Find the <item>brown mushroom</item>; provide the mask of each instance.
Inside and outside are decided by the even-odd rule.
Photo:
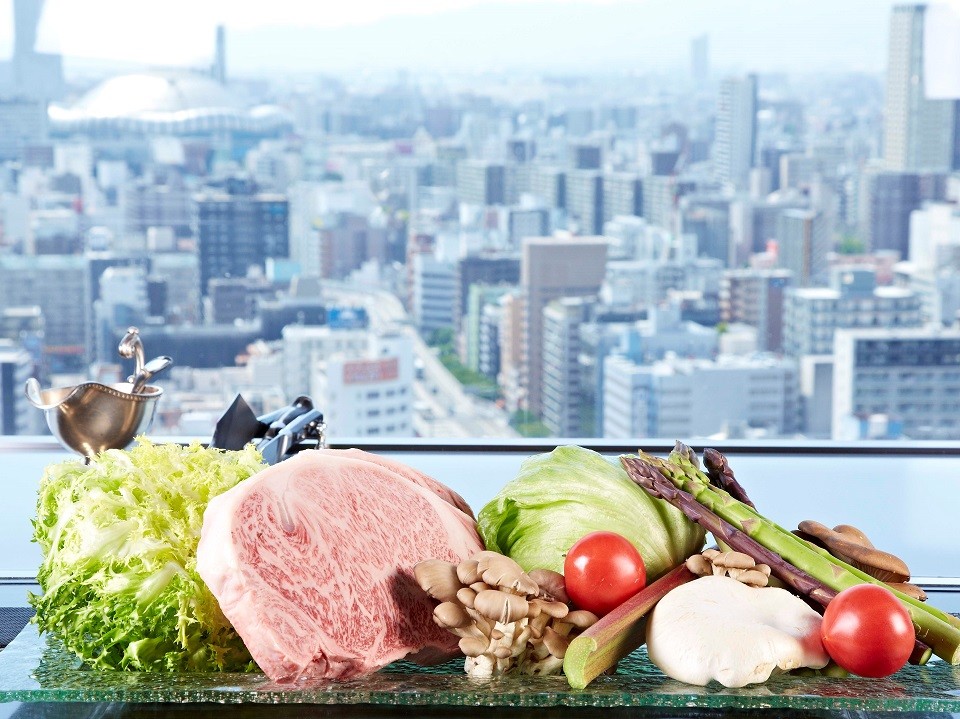
[[[910,577],[910,572],[906,564],[896,556],[877,549],[867,539],[865,545],[860,538],[866,539],[862,532],[849,525],[837,525],[845,531],[829,528],[818,522],[807,520],[798,525],[799,535],[812,537],[837,558],[884,582],[895,583],[906,582]]]
[[[889,587],[918,600],[919,601],[927,601],[927,596],[924,590],[920,587],[910,583],[902,582],[900,583],[888,583]]]
[[[478,593],[474,600],[474,609],[485,617],[503,624],[516,621],[527,616],[529,609],[527,600],[522,596],[504,591],[489,589]]]
[[[442,602],[452,601],[456,596],[461,584],[457,576],[457,567],[452,563],[437,559],[431,559],[417,563],[414,567],[414,575],[417,582],[430,596]]]

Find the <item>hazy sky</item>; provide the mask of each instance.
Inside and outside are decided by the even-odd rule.
[[[766,71],[831,69],[881,71],[885,65],[887,27],[892,0],[498,0],[351,0],[308,2],[301,0],[165,0],[156,3],[137,0],[47,0],[37,49],[61,52],[69,59],[112,60],[150,65],[207,65],[212,57],[215,25],[225,23],[228,35],[228,68],[235,72],[341,70],[362,67],[389,67],[470,69],[521,66],[594,69],[622,66],[655,67],[687,66],[690,38],[703,33],[710,34],[711,62],[715,68]],[[9,54],[12,23],[0,21],[0,53]],[[0,0],[0,18],[12,17],[12,0]]]

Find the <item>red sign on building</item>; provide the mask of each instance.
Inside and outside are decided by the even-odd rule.
[[[393,357],[388,359],[352,361],[344,364],[343,369],[343,384],[372,383],[396,380],[399,374],[398,359]]]

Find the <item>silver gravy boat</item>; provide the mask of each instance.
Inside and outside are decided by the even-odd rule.
[[[164,392],[161,387],[147,384],[151,377],[172,365],[172,360],[164,355],[144,363],[144,352],[138,329],[131,326],[118,347],[121,356],[135,359],[136,372],[125,381],[108,385],[91,381],[72,386],[42,390],[38,381],[34,377],[26,381],[25,392],[29,401],[44,412],[46,421],[52,433],[64,447],[88,458],[103,450],[126,448],[137,435],[147,432],[155,416],[157,402]]]

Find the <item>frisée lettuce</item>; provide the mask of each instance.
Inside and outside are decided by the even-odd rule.
[[[52,633],[89,665],[104,668],[155,671],[243,670],[254,666],[249,654],[196,570],[196,551],[207,502],[265,467],[253,445],[239,451],[211,450],[200,445],[154,444],[142,438],[131,450],[108,450],[97,455],[88,466],[74,459],[47,467],[40,483],[34,537],[44,555],[37,577],[43,594],[30,596],[40,631]]]

